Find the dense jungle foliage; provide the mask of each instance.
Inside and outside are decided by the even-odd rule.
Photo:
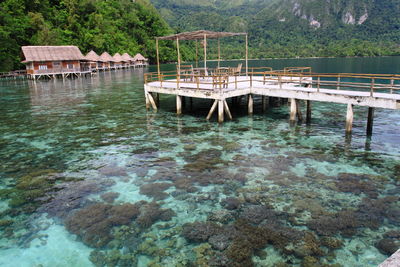
[[[133,55],[139,52],[153,60],[155,53],[155,44],[154,37],[171,33],[171,30],[167,24],[159,15],[157,11],[148,0],[61,0],[2,0],[0,4],[0,71],[22,68],[21,62],[21,46],[26,45],[77,45],[84,54],[92,49],[98,53],[107,51],[111,54],[128,52]],[[175,54],[173,47],[161,46],[161,52],[162,60],[168,60]]]

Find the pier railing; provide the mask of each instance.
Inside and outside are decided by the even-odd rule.
[[[250,86],[265,86],[272,85],[284,89],[284,86],[291,85],[291,90],[295,87],[307,87],[312,88],[318,92],[321,90],[326,89],[369,92],[371,97],[376,93],[385,93],[396,94],[400,93],[400,75],[390,74],[369,74],[347,73],[313,73],[310,67],[288,67],[282,70],[273,70],[269,67],[255,67],[249,69],[248,75],[241,73],[235,75],[225,74],[221,74],[201,75],[193,73],[182,74],[176,71],[172,71],[159,73],[155,72],[145,74],[145,83],[156,82],[160,82],[160,86],[174,84],[175,89],[185,88],[209,90],[238,89]]]

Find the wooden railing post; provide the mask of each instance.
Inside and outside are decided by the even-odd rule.
[[[177,89],[181,88],[180,87],[180,74],[178,71],[177,76]]]
[[[339,73],[337,80],[337,90],[340,90],[340,86],[341,78]]]
[[[372,78],[371,83],[370,96],[373,97],[374,90],[375,78]]]
[[[199,90],[199,76],[196,76],[197,90]]]
[[[237,76],[235,74],[235,89],[239,88],[237,86]]]
[[[250,87],[254,86],[252,85],[253,81],[252,83],[253,77],[253,72],[251,72],[250,77]]]
[[[390,82],[391,88],[390,89],[390,93],[393,94],[394,84],[394,79],[391,79],[391,84]]]
[[[317,85],[317,92],[320,92],[320,76],[318,76]]]
[[[281,74],[278,74],[278,80],[279,88],[282,89],[282,78]]]

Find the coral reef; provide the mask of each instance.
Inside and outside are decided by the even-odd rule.
[[[378,192],[379,184],[372,181],[367,176],[363,175],[359,175],[348,173],[340,173],[337,178],[336,185],[337,189],[341,192],[352,193],[358,195],[363,193],[371,198],[375,198],[378,196]]]
[[[350,237],[356,234],[358,228],[362,226],[359,220],[357,215],[354,211],[348,210],[344,210],[336,213],[332,213],[324,215],[320,215],[315,218],[311,219],[307,224],[308,228],[315,231],[318,235],[327,236],[331,236],[340,233],[344,236]]]
[[[195,222],[193,223],[189,223],[184,225],[183,227],[182,234],[188,241],[195,242],[204,242],[208,240],[212,235],[216,234],[221,231],[221,227],[215,223],[211,222]]]
[[[112,204],[116,198],[118,198],[120,194],[116,192],[108,192],[106,193],[105,193],[100,196],[102,200],[103,200],[108,203]]]
[[[76,212],[65,220],[65,224],[68,231],[79,236],[85,244],[97,248],[103,247],[104,246],[113,239],[112,229],[116,226],[131,224],[136,218],[136,223],[142,228],[150,227],[152,224],[158,220],[170,220],[173,215],[174,217],[174,212],[168,209],[166,210],[160,208],[158,204],[154,203],[147,203],[143,201],[133,204],[127,203],[120,205],[113,205],[101,203],[96,203],[88,206]]]
[[[161,200],[162,200],[168,197],[168,194],[164,192],[166,190],[172,186],[174,184],[168,183],[152,183],[148,184],[145,184],[140,187],[140,193],[149,197],[153,198],[154,201]]]
[[[151,202],[140,207],[140,214],[136,220],[136,223],[142,228],[147,228],[149,227],[158,220],[167,221],[171,219],[172,217],[176,215],[174,211],[170,209],[161,209],[159,204],[155,203],[156,202]]]
[[[241,204],[241,201],[239,199],[231,197],[227,197],[229,198],[226,198],[221,201],[221,205],[227,209],[230,210],[234,210],[239,208]]]
[[[142,203],[132,204],[128,203],[116,206],[100,203],[95,203],[97,204],[90,205],[78,211],[66,219],[65,223],[67,230],[79,236],[85,244],[97,248],[105,246],[108,242],[112,240],[111,230],[113,226],[125,225],[130,223],[140,214],[139,207]]]

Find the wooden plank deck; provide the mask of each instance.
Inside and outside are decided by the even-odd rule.
[[[263,96],[263,107],[266,97],[289,99],[290,103],[290,120],[296,120],[296,116],[302,117],[298,105],[298,100],[305,100],[307,104],[307,121],[311,121],[311,101],[317,101],[343,104],[347,104],[346,131],[351,133],[353,118],[353,106],[363,106],[368,107],[368,128],[371,132],[374,108],[382,108],[395,110],[400,109],[400,75],[338,74],[325,74],[273,72],[252,73],[248,76],[233,76],[221,78],[215,77],[204,77],[191,75],[186,77],[179,77],[178,73],[166,75],[150,73],[145,75],[145,84],[144,88],[147,108],[153,107],[157,111],[158,94],[166,94],[175,95],[177,99],[177,113],[182,114],[182,97],[213,99],[214,103],[207,117],[209,119],[218,106],[218,121],[223,122],[225,113],[230,119],[232,116],[226,99],[247,96],[249,114],[253,114],[253,95]]]

